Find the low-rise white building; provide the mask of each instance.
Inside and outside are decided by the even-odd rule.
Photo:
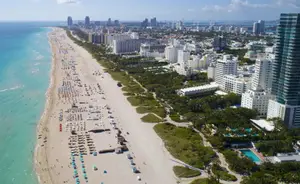
[[[259,116],[261,117],[265,117],[267,116],[269,100],[274,98],[274,96],[262,90],[248,90],[248,91],[242,94],[241,106],[245,108],[256,110],[257,110]]]
[[[272,163],[276,163],[289,162],[300,162],[300,153],[279,153],[275,156],[271,157],[265,157],[266,160]]]
[[[177,94],[181,96],[185,96],[198,95],[203,93],[210,92],[217,90],[219,87],[219,85],[215,83],[211,83],[207,85],[205,85],[194,87],[186,88],[178,90],[177,93]]]
[[[224,75],[223,78],[223,83],[221,85],[221,89],[227,92],[230,92],[241,95],[241,94],[245,92],[249,89],[250,89],[251,81],[249,78],[241,77],[239,77],[235,75]]]

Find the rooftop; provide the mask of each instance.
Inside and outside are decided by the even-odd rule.
[[[218,88],[219,86],[217,83],[213,82],[212,83],[205,85],[193,87],[181,89],[179,90],[183,92],[195,91],[204,89],[213,88]]]
[[[274,128],[274,123],[269,121],[267,121],[263,119],[255,120],[251,119],[252,122],[256,125],[262,129],[264,129],[268,131],[273,131],[275,127]]]

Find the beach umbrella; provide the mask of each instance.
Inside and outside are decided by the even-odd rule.
[[[108,171],[104,170],[104,174],[107,174],[107,172]]]

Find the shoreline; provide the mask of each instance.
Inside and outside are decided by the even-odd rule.
[[[53,29],[47,34],[48,39],[48,43],[51,49],[51,68],[50,73],[49,86],[45,94],[46,100],[46,101],[42,115],[37,125],[36,130],[36,145],[34,151],[34,158],[33,160],[34,168],[37,177],[38,183],[41,183],[42,167],[42,162],[47,162],[45,163],[48,167],[47,152],[47,143],[43,148],[39,142],[39,135],[45,134],[43,135],[47,136],[48,134],[47,126],[49,117],[48,117],[53,107],[53,94],[55,90],[55,80],[56,62],[56,53],[50,36],[55,30],[55,28],[51,27],[49,28]],[[49,184],[53,183],[52,179],[51,174],[50,172],[46,172],[48,176],[42,176],[48,178],[48,182],[50,178],[50,182]],[[44,151],[44,154],[40,153]]]

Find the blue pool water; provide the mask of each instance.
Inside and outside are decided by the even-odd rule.
[[[261,162],[260,158],[256,156],[256,154],[252,152],[252,151],[248,149],[249,150],[240,150],[243,155],[244,155],[254,162],[257,163]]]

